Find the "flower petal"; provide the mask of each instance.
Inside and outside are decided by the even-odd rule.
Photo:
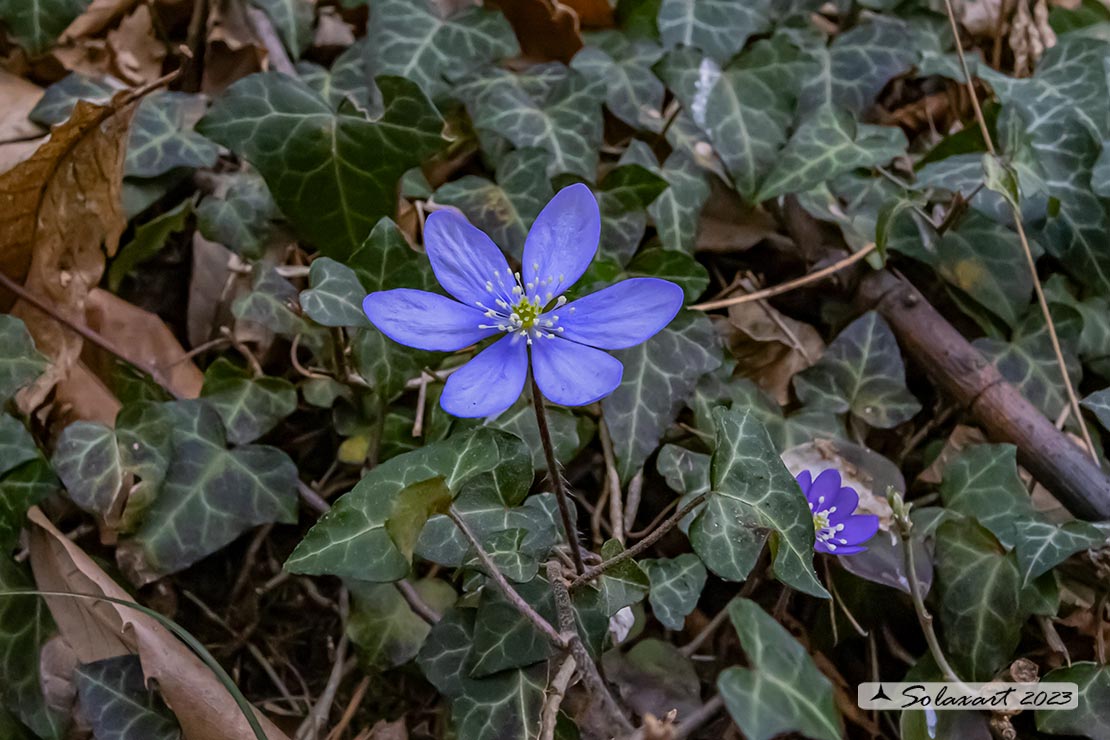
[[[879,522],[877,515],[856,515],[843,522],[844,528],[834,535],[834,541],[839,545],[841,539],[846,540],[848,545],[861,545],[871,539],[878,532]]]
[[[422,350],[453,351],[466,347],[496,333],[498,329],[481,329],[477,327],[489,321],[482,312],[441,295],[413,289],[395,289],[371,293],[363,301],[364,312],[377,329],[396,342]]]
[[[426,251],[438,281],[451,295],[471,307],[480,302],[492,309],[495,298],[509,299],[516,282],[503,254],[486,234],[472,225],[460,214],[447,208],[430,214],[425,224],[424,239]],[[493,295],[486,284],[493,283]]]
[[[852,515],[855,511],[859,502],[859,497],[857,492],[853,488],[846,486],[842,486],[833,496],[832,501],[832,505],[836,507],[836,511],[832,516],[833,519],[840,521]]]
[[[554,298],[560,296],[581,277],[591,262],[598,248],[600,232],[600,216],[596,198],[587,186],[579,183],[560,190],[543,209],[533,224],[526,238],[523,254],[523,274],[525,283],[543,283],[542,290],[535,290],[546,302],[548,293]]]
[[[622,364],[616,359],[604,352],[590,347],[556,337],[537,339],[532,346],[532,362],[535,379],[543,395],[552,402],[568,406],[581,406],[596,401],[612,392],[620,383],[623,370]]]
[[[796,481],[804,494],[807,494],[812,484],[812,473],[808,470],[804,470],[796,476]]]
[[[454,416],[468,418],[485,417],[500,413],[509,407],[519,398],[527,375],[528,359],[525,342],[518,336],[508,335],[483,350],[471,360],[448,377],[440,402],[443,409]]]
[[[563,327],[562,338],[608,350],[628,348],[644,342],[669,324],[683,304],[684,291],[676,284],[658,278],[634,278],[626,280],[574,301],[550,313],[558,315],[557,327]]]
[[[830,468],[823,471],[818,475],[807,493],[807,497],[814,511],[818,512],[826,510],[832,505],[832,498],[838,491],[840,487],[840,475],[837,470]]]
[[[867,551],[868,548],[861,546],[855,546],[837,545],[837,547],[834,554],[841,556],[852,555]],[[829,552],[827,549],[825,552]]]

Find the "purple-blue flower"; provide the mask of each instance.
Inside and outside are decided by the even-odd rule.
[[[395,289],[369,294],[362,303],[367,317],[383,334],[402,344],[423,350],[456,351],[495,335],[504,335],[448,377],[440,402],[445,410],[458,417],[484,417],[502,412],[518,399],[530,368],[544,397],[567,407],[589,404],[609,394],[619,385],[624,366],[605,351],[630,347],[645,341],[670,323],[683,303],[683,290],[673,283],[655,278],[631,278],[569,303],[563,295],[585,273],[599,245],[600,216],[596,199],[587,187],[577,183],[561,190],[539,214],[525,240],[521,271],[514,271],[489,237],[456,212],[441,209],[428,216],[424,234],[425,248],[438,282],[452,298],[419,290]]]
[[[859,502],[859,496],[853,488],[842,485],[840,473],[834,469],[825,469],[814,480],[809,470],[802,471],[795,479],[807,498],[812,515],[816,537],[814,549],[818,552],[840,555],[855,554],[867,550],[863,545],[876,534],[879,524],[878,517],[870,514],[854,514]]]

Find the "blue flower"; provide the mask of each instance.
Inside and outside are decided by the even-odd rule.
[[[814,549],[818,552],[840,555],[849,555],[865,551],[867,547],[861,546],[876,534],[879,524],[878,517],[870,514],[854,514],[859,502],[859,496],[853,488],[841,485],[841,474],[833,469],[826,469],[814,480],[809,470],[802,471],[795,479],[807,498],[812,515],[816,537]]]
[[[540,213],[525,240],[522,270],[514,271],[491,239],[456,212],[441,209],[429,215],[424,232],[426,252],[439,283],[452,298],[419,290],[397,289],[373,293],[364,298],[363,309],[373,325],[396,342],[422,350],[457,351],[492,336],[503,335],[448,378],[440,402],[445,411],[460,417],[483,417],[500,413],[518,400],[530,368],[543,396],[556,403],[573,407],[592,403],[611,393],[620,383],[624,366],[604,351],[632,347],[652,337],[672,320],[683,303],[683,290],[669,281],[652,278],[631,278],[569,303],[563,295],[587,270],[599,245],[600,217],[596,200],[588,187],[577,183],[560,191]]]

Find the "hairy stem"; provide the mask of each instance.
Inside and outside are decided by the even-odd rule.
[[[901,534],[904,551],[905,564],[911,592],[911,597],[919,623],[921,627],[931,654],[947,680],[963,686],[963,683],[949,663],[941,647],[933,626],[933,620],[924,603],[921,591],[921,585],[917,575],[913,544],[908,530],[903,528]]]

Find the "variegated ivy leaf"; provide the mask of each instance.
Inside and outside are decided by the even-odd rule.
[[[192,130],[193,125],[205,111],[205,101],[201,97],[179,92],[159,91],[145,98],[136,110],[127,149],[125,172],[128,176],[147,178],[157,177],[177,168],[200,168],[215,165],[219,150],[215,143]]]
[[[550,153],[547,175],[552,176],[569,173],[591,181],[595,178],[602,135],[603,119],[600,108],[606,86],[602,80],[589,80],[580,73],[559,63],[549,63],[530,68],[526,73],[514,74],[502,69],[488,69],[456,86],[455,95],[465,103],[476,128],[497,134],[512,143],[517,149],[537,147]]]
[[[966,448],[953,457],[944,468],[940,494],[948,510],[974,518],[1009,549],[1021,541],[1014,532],[1015,523],[1034,519],[1036,515],[1029,495],[1018,474],[1016,460],[1016,447],[1008,444],[980,444]]]
[[[472,223],[490,236],[496,244],[517,260],[521,259],[525,237],[535,218],[554,194],[550,181],[546,174],[550,155],[543,149],[528,148],[511,151],[500,158],[496,168],[495,182],[471,174],[443,185],[435,191],[434,201],[439,204],[453,206],[461,210]]]
[[[774,166],[763,181],[754,200],[764,201],[784,194],[802,192],[840,175],[858,168],[882,165],[903,154],[908,145],[905,135],[899,128],[859,123],[848,113],[827,106],[818,109],[804,118],[777,159]]]
[[[708,270],[691,256],[682,252],[657,248],[649,248],[641,251],[634,257],[627,267],[626,274],[634,277],[639,276],[663,278],[682,287],[687,301],[692,303],[705,291],[709,283]]]
[[[1019,571],[1013,553],[1006,554],[991,534],[969,519],[945,521],[937,530],[935,554],[936,579],[934,587],[940,604],[939,617],[941,631],[947,654],[961,678],[970,681],[988,681],[1009,661],[1019,641],[1021,627],[1028,615],[1022,609]]]
[[[510,581],[521,583],[530,581],[537,575],[539,568],[539,560],[524,550],[523,543],[530,533],[521,527],[496,531],[487,538],[484,548],[495,568]],[[478,556],[477,551],[472,549],[470,558],[466,565],[487,575],[491,575],[489,570]]]
[[[808,406],[840,413],[849,412],[876,428],[891,428],[909,419],[920,410],[920,405],[906,388],[903,361],[895,338],[885,321],[876,312],[868,312],[844,329],[828,347],[819,361],[794,377],[794,386],[799,398]]]
[[[1073,555],[1088,549],[1104,546],[1110,538],[1110,531],[1091,523],[1077,520],[1060,524],[1055,524],[1036,519],[1017,520],[1013,525],[1016,543],[1015,550],[1023,588]]]
[[[281,216],[263,179],[255,172],[248,170],[240,172],[217,176],[219,185],[216,193],[206,196],[196,208],[197,228],[205,238],[231,248],[238,253],[251,258],[259,258],[273,230],[273,222]]]
[[[447,78],[455,79],[468,72],[500,59],[520,53],[516,38],[506,18],[500,13],[477,7],[469,7],[446,18],[441,15],[441,6],[428,0],[382,0],[372,5],[365,49],[367,68],[372,76],[393,75],[405,77],[419,84],[426,94],[432,97],[451,92]]]
[[[47,51],[53,43],[70,24],[76,18],[89,6],[89,0],[0,0],[0,22],[14,40],[18,42],[33,58]]]
[[[654,614],[667,630],[683,630],[686,616],[690,614],[696,606],[707,577],[706,569],[696,554],[685,553],[675,558],[666,558],[643,560],[639,564],[646,572],[650,581],[650,589],[649,600]]]
[[[1055,669],[1044,676],[1043,681],[1076,683],[1079,689],[1078,708],[1074,710],[1052,710],[1042,709],[1035,711],[1036,726],[1039,731],[1056,735],[1072,735],[1086,737],[1092,740],[1110,740],[1110,667],[1091,662],[1076,662],[1069,666]]]
[[[376,224],[359,249],[354,252],[346,264],[354,270],[367,293],[394,288],[410,288],[431,290],[438,286],[427,259],[413,249],[392,219],[383,216]]]
[[[519,544],[518,552],[527,558],[537,559],[546,556],[560,536],[561,526],[554,494],[545,493],[530,497],[519,505],[506,504],[500,496],[499,489],[487,482],[467,485],[454,504],[457,512],[487,549],[491,548],[499,533],[507,531],[521,531],[525,533]],[[437,515],[429,518],[417,542],[415,551],[421,558],[450,567],[460,567],[465,563],[469,545],[452,521],[444,515]]]
[[[711,570],[723,578],[738,581],[747,578],[768,538],[773,553],[772,570],[779,580],[805,593],[824,598],[829,597],[813,571],[814,524],[805,496],[779,458],[766,431],[751,412],[744,410],[719,408],[712,413],[716,428],[716,446],[711,463],[711,492],[704,507],[690,526],[689,535],[694,550]]]
[[[299,336],[301,345],[318,354],[330,345],[331,339],[327,330],[308,321],[297,311],[299,294],[294,286],[287,280],[279,275],[275,269],[260,264],[255,271],[251,292],[237,299],[232,306],[232,313],[238,319],[254,322],[279,335],[291,338]]]
[[[718,367],[721,360],[717,336],[705,315],[681,312],[669,326],[643,344],[613,353],[625,365],[622,381],[616,390],[602,401],[602,407],[613,442],[618,471],[624,482],[631,478],[657,446],[663,434],[673,421],[700,377]]]
[[[39,377],[47,369],[47,360],[37,351],[33,340],[22,320],[9,314],[0,314],[0,346],[5,347],[0,357],[0,403],[6,402],[18,391]]]
[[[225,434],[217,412],[204,401],[179,401],[168,405],[172,418],[172,456],[159,494],[145,513],[142,526],[136,534],[151,568],[160,573],[175,573],[225,546],[249,528],[271,522],[293,523],[297,519],[296,467],[285,453],[271,446],[247,445],[227,450]]]
[[[1019,389],[1025,397],[1051,419],[1056,419],[1068,403],[1061,372],[1047,327],[1039,310],[1033,307],[1023,322],[1016,328],[1009,342],[991,337],[985,337],[974,340],[972,345],[995,365],[1001,374]],[[1078,312],[1066,306],[1053,307],[1052,313],[1066,366],[1073,385],[1078,385],[1082,370],[1074,349],[1077,343],[1081,318]]]
[[[278,73],[258,73],[237,81],[214,103],[207,116],[198,124],[197,130],[248,160],[264,177],[276,203],[298,232],[328,256],[343,260],[360,247],[378,219],[395,211],[397,182],[406,171],[441,149],[443,120],[416,83],[397,77],[381,77],[377,81],[383,100],[383,113],[373,121],[344,105],[337,113],[322,96],[300,81]]]
[[[122,655],[78,666],[73,676],[81,715],[91,724],[94,740],[180,740],[181,731],[176,719],[152,688],[147,687],[139,657],[134,655]]]
[[[1078,345],[1079,356],[1084,366],[1103,378],[1110,378],[1110,301],[1105,296],[1091,295],[1086,296],[1081,300],[1074,295],[1068,280],[1062,275],[1054,275],[1044,282],[1044,291],[1054,317],[1058,314],[1057,304],[1069,307],[1080,315],[1082,322]]]
[[[802,92],[800,103],[803,111],[812,111],[828,104],[859,114],[869,108],[890,80],[909,71],[918,57],[915,44],[906,42],[911,33],[909,26],[901,19],[884,15],[871,17],[848,31],[839,34],[828,48],[810,44],[806,45],[817,61],[817,72],[809,77]]]
[[[663,178],[667,183],[667,187],[648,207],[648,212],[654,222],[655,228],[664,249],[692,253],[695,245],[702,208],[709,196],[710,190],[707,177],[688,152],[679,149],[672,151],[661,168],[650,148],[644,141],[633,140],[621,160],[641,165]]]
[[[1110,387],[1102,390],[1094,392],[1082,400],[1082,405],[1094,414],[1104,428],[1110,430]]]
[[[609,650],[601,657],[606,679],[618,687],[622,698],[635,713],[641,716],[650,713],[656,716],[662,716],[675,709],[679,716],[689,716],[703,706],[701,698],[701,682],[692,660],[672,643],[653,638],[645,638],[635,642],[627,652]]]
[[[201,396],[218,412],[227,432],[227,437],[230,442],[237,445],[252,442],[267,433],[282,420],[296,410],[296,391],[292,384],[283,379],[274,377],[254,377],[245,369],[236,366],[224,358],[219,358],[206,369]]]
[[[594,191],[602,218],[599,257],[609,259],[623,265],[634,255],[643,238],[647,223],[647,209],[667,187],[667,181],[640,164],[622,164],[608,172]]]
[[[527,448],[532,452],[533,466],[536,471],[546,471],[546,459],[536,420],[534,407],[529,397],[524,395],[488,425],[507,432],[525,441]],[[549,430],[557,461],[568,462],[578,452],[583,439],[588,440],[593,436],[582,431],[583,418],[562,407],[548,407],[546,411]]]
[[[539,737],[540,719],[548,680],[546,664],[524,669],[511,669],[486,678],[475,678],[470,676],[467,657],[474,640],[476,610],[453,608],[434,626],[418,656],[417,661],[426,678],[442,693],[452,699],[452,717],[457,736],[479,740],[496,740],[507,737],[534,740]]]
[[[17,467],[0,477],[0,547],[10,550],[15,547],[28,509],[61,489],[61,485],[50,465],[44,458],[38,457]]]
[[[659,452],[656,463],[658,472],[663,475],[668,485],[674,490],[684,494],[695,495],[710,491],[710,455],[694,451],[672,444],[667,444]]]
[[[81,508],[88,512],[107,516],[121,490],[124,470],[114,430],[99,423],[79,421],[67,426],[59,437],[52,460],[58,475],[66,486],[70,498]]]
[[[380,103],[380,95],[365,70],[364,60],[367,38],[363,37],[346,48],[334,61],[328,70],[314,63],[303,61],[297,63],[296,68],[302,80],[318,93],[329,103],[333,110],[338,110],[344,102],[349,101],[359,108],[367,111],[378,110]]]
[[[322,326],[367,328],[371,326],[362,308],[362,299],[367,295],[354,270],[341,263],[326,257],[320,257],[312,262],[309,273],[310,288],[301,292],[299,300],[304,314]]]
[[[351,596],[351,610],[346,632],[357,647],[362,661],[371,669],[384,670],[404,664],[416,657],[431,630],[427,622],[415,613],[394,584],[370,584],[353,581],[347,583]],[[455,590],[446,582],[432,577],[412,582],[412,586],[428,606],[442,614],[457,600]]]
[[[102,105],[110,101],[113,94],[126,88],[125,84],[113,77],[107,76],[92,77],[78,73],[71,73],[47,88],[42,97],[28,115],[29,120],[45,127],[50,127],[67,120],[78,100],[85,100]]]
[[[749,599],[737,598],[729,604],[729,616],[749,662],[749,668],[731,667],[722,672],[717,679],[718,689],[733,720],[750,740],[768,740],[781,734],[796,733],[820,740],[839,740],[843,732],[832,685],[816,666],[801,644],[757,604]]]
[[[634,128],[657,132],[662,129],[663,121],[661,113],[665,87],[651,71],[651,67],[662,56],[662,49],[652,41],[644,39],[632,39],[617,31],[604,31],[587,35],[587,45],[576,54],[571,62],[571,67],[590,79],[604,81],[606,88],[605,105],[615,116]]]
[[[38,458],[40,454],[33,438],[24,424],[18,419],[6,413],[0,413],[0,476],[24,463]]]
[[[659,6],[658,26],[665,47],[686,46],[696,47],[719,62],[724,62],[741,50],[750,36],[763,33],[771,28],[771,0],[662,0]]]
[[[520,455],[521,443],[510,435],[482,427],[395,457],[379,465],[360,480],[353,490],[341,497],[308,533],[284,564],[289,572],[317,575],[326,573],[346,578],[374,582],[387,582],[402,579],[410,569],[409,561],[386,529],[399,493],[413,484],[439,477],[454,496],[464,483],[478,475],[489,472]]]
[[[647,574],[634,559],[629,558],[608,569],[600,578],[600,585],[605,605],[606,616],[612,616],[623,608],[639,602],[650,592],[650,582]],[[613,538],[604,543],[601,549],[602,560],[609,560],[624,550],[620,542]]]
[[[311,44],[313,36],[313,25],[315,10],[312,0],[250,0],[253,4],[265,12],[277,31],[285,48],[294,59],[298,58]]]

